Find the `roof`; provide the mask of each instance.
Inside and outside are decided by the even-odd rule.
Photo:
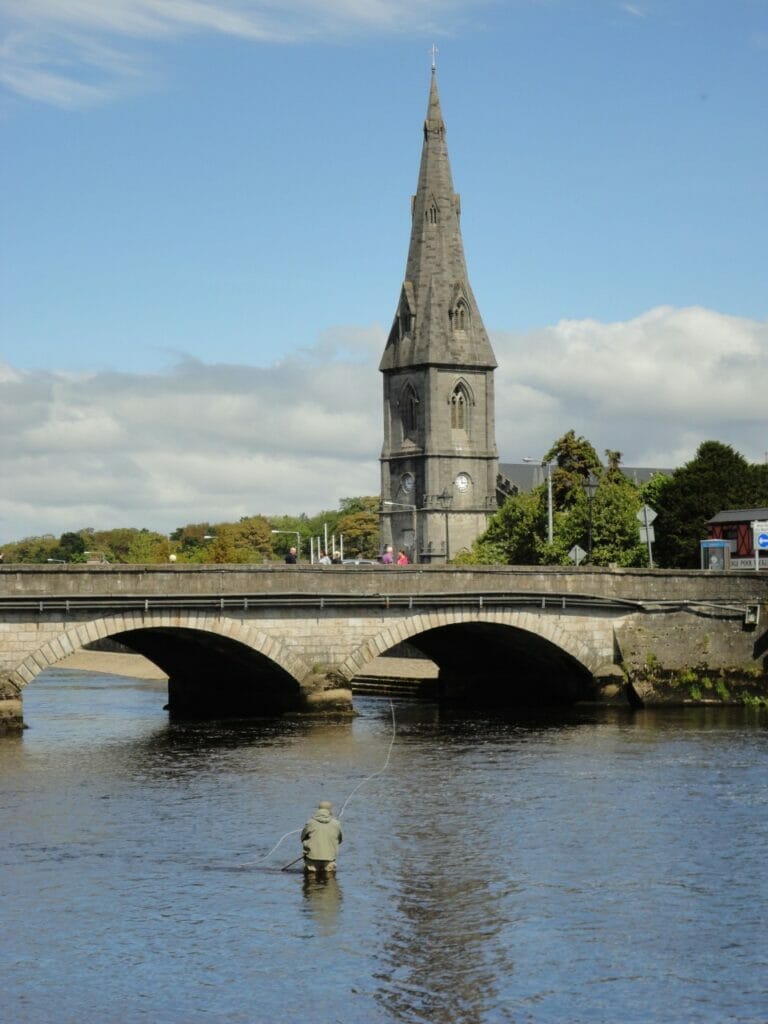
[[[768,520],[768,507],[760,507],[758,508],[753,508],[733,510],[725,510],[718,513],[713,517],[707,521],[707,524],[732,523],[736,522],[741,523],[750,522],[756,520]]]
[[[383,372],[430,365],[493,370],[496,366],[496,360],[468,278],[460,226],[460,200],[454,191],[446,141],[446,130],[439,99],[436,74],[433,67],[426,120],[424,124],[421,161],[416,192],[412,200],[412,226],[405,275],[394,320],[380,365]]]

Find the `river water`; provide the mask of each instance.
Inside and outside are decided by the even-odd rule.
[[[0,935],[0,1016],[18,1024],[209,1024],[213,1022],[373,1022],[521,1022],[764,1022],[768,1020],[768,874],[768,748],[765,716],[755,711],[575,712],[558,717],[500,718],[442,713],[432,704],[359,698],[355,721],[330,724],[297,721],[169,725],[159,684],[62,670],[45,672],[26,691],[24,736],[0,738],[0,785],[3,925]],[[337,880],[307,885],[299,868],[279,870],[300,853],[297,830],[322,797],[343,806],[344,837]]]

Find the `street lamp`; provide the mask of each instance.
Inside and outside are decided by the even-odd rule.
[[[551,547],[553,543],[553,502],[552,479],[552,467],[557,461],[546,462],[542,461],[539,466],[543,467],[546,466],[547,470],[547,495],[548,503],[547,507],[548,513],[548,543]],[[522,461],[525,463],[535,463],[535,459],[523,457]]]
[[[413,559],[412,559],[415,564],[419,562],[418,551],[417,526],[417,506],[414,504],[405,503],[388,500],[383,500],[381,505],[411,510],[412,514],[413,526],[413,547],[412,551]]]
[[[588,549],[587,562],[591,564],[592,558],[592,519],[593,501],[599,482],[597,477],[590,471],[587,479],[583,484],[584,491],[588,501]]]
[[[273,534],[290,534],[296,537],[297,554],[300,558],[301,550],[301,536],[299,531],[272,529],[271,532]]]
[[[446,485],[443,491],[437,498],[444,512],[445,532],[445,561],[447,565],[450,560],[449,531],[449,514],[448,510],[453,501],[453,496]]]

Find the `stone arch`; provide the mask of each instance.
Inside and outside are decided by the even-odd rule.
[[[412,641],[418,647],[417,637],[424,635],[423,649],[440,667],[440,680],[453,678],[451,697],[456,693],[481,693],[494,689],[498,695],[521,702],[520,694],[536,694],[531,701],[567,702],[587,695],[598,671],[605,666],[605,655],[584,639],[584,623],[579,631],[571,631],[558,615],[539,615],[530,612],[462,607],[431,612],[419,613],[400,618],[359,646],[345,661],[339,672],[349,681],[363,672],[371,660],[402,641]],[[528,688],[517,690],[507,688],[504,680],[514,676],[518,662],[534,681]],[[467,626],[469,644],[460,641],[460,633],[449,628]],[[465,674],[468,683],[457,688],[455,684]],[[543,667],[553,670],[544,683]],[[501,667],[512,669],[512,675],[507,677]],[[475,657],[480,648],[485,652],[485,657]],[[509,663],[502,658],[510,651]],[[467,650],[468,658],[462,656]]]
[[[26,656],[16,668],[9,673],[9,680],[21,690],[42,672],[93,641],[139,630],[163,629],[167,630],[180,629],[215,635],[244,646],[268,659],[289,676],[302,688],[311,675],[311,667],[300,658],[288,652],[278,640],[250,624],[201,612],[179,615],[160,612],[144,612],[137,611],[106,616],[69,626],[43,643],[32,653]]]

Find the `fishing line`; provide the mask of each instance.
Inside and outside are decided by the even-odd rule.
[[[392,751],[396,737],[396,724],[394,706],[390,698],[390,704],[392,720],[392,736],[386,758],[383,766],[377,771],[360,781],[353,789],[345,801],[339,814],[339,820],[343,815],[347,805],[352,797],[363,785],[384,772],[389,765]]]
[[[394,705],[390,698],[390,705],[392,721],[392,734],[385,761],[382,767],[360,781],[352,790],[344,802],[338,816],[341,819],[348,804],[354,794],[366,783],[380,775],[388,768],[391,758],[392,751],[396,737],[396,721]],[[300,832],[304,826],[302,826],[284,834],[266,855],[258,860],[249,862],[243,865],[245,867],[260,864],[271,856],[279,847],[285,839]]]

